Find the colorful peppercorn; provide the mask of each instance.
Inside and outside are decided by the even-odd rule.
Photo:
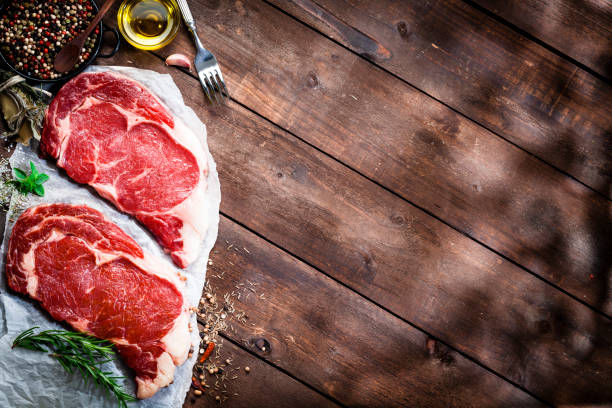
[[[55,79],[64,76],[53,69],[53,63],[55,56],[63,46],[76,35],[85,29],[93,18],[91,0],[35,0],[37,1],[10,2],[3,11],[0,20],[0,49],[5,57],[16,70],[26,75],[41,79]],[[79,68],[92,56],[100,31],[98,26],[87,39],[78,62],[73,69]]]

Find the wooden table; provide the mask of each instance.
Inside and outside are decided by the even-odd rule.
[[[612,204],[612,4],[594,1],[482,0],[459,1],[279,0],[190,0],[202,40],[218,58],[233,99],[227,106],[210,107],[195,76],[163,65],[163,58],[176,51],[193,56],[192,44],[184,29],[168,48],[148,53],[124,45],[116,57],[98,63],[148,68],[170,74],[193,109],[208,126],[210,148],[218,166],[222,187],[221,224],[207,276],[218,299],[231,294],[235,306],[249,315],[243,324],[235,320],[221,335],[220,359],[231,358],[234,367],[250,366],[250,374],[238,369],[238,378],[200,397],[189,392],[185,407],[214,406],[219,394],[227,407],[405,406],[409,407],[612,406]]]

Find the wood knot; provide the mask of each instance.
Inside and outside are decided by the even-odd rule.
[[[542,320],[537,322],[537,328],[539,333],[542,334],[547,334],[551,332],[551,323],[545,320]]]
[[[269,341],[264,338],[254,338],[250,341],[253,348],[262,353],[270,353],[271,351],[271,346],[269,342]]]
[[[319,88],[320,84],[320,83],[317,76],[314,72],[310,72],[307,77],[307,84],[309,88],[315,89]]]
[[[433,356],[436,351],[436,342],[434,339],[430,338],[428,338],[426,342],[426,349],[428,353],[429,356]]]
[[[403,21],[401,21],[397,23],[396,27],[399,34],[404,40],[407,40],[410,36],[411,33],[409,32],[407,23]]]
[[[453,355],[451,350],[445,345],[438,342],[434,339],[429,336],[426,341],[426,350],[429,357],[439,360],[443,365],[450,365],[454,363],[455,359]]]
[[[293,165],[293,168],[291,172],[291,176],[297,181],[301,183],[306,183],[308,180],[308,170],[304,165],[297,163]]]
[[[362,265],[358,270],[358,277],[364,281],[368,283],[372,283],[377,273],[376,270],[376,262],[374,258],[368,253],[363,253],[362,256],[363,261]]]
[[[404,217],[398,214],[394,214],[396,215],[392,215],[390,218],[393,224],[400,225],[404,224],[405,220]]]

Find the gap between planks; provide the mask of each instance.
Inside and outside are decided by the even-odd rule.
[[[281,126],[255,110],[230,97],[231,101],[240,106],[281,130],[294,137],[298,140],[338,163],[367,180],[404,201],[419,210],[466,237],[500,257],[569,297],[574,300],[587,307],[594,312],[612,321],[612,316],[605,313],[554,283],[498,251],[454,225],[415,203],[409,199],[385,186],[356,169],[345,163],[302,138],[291,131]],[[172,67],[192,78],[199,83],[199,79],[193,74],[182,68]],[[154,56],[162,61],[166,60],[162,56],[153,52],[149,52]],[[602,195],[605,199],[610,200],[606,197]],[[528,152],[530,156],[535,156]],[[585,186],[594,192],[595,191]],[[295,257],[303,261],[302,259]]]
[[[342,407],[348,407],[333,397],[321,391],[315,387],[281,367],[264,357],[259,355],[249,348],[245,346],[242,342],[237,341],[230,336],[224,332],[220,332],[219,336],[256,358],[260,360],[287,376],[291,378],[325,398],[334,403]]]
[[[489,369],[485,366],[481,364],[479,364],[473,359],[458,351],[457,350],[458,354],[459,354],[468,360],[474,362],[479,366],[495,375],[499,378],[503,380],[507,383],[516,387],[512,382],[508,381],[502,376]],[[426,332],[411,324],[411,326],[415,328],[421,332],[422,333],[428,333]],[[367,299],[365,300],[370,300],[366,297],[365,297],[358,293],[354,293],[361,297]],[[318,268],[314,268],[316,271],[321,272]],[[401,320],[406,322],[409,323],[406,319],[402,319]],[[282,250],[290,255],[292,255],[292,254],[286,251]],[[446,345],[447,343],[440,341],[441,344],[445,344]],[[374,303],[375,307],[377,304],[375,303],[370,301],[369,303]],[[532,396],[532,394],[527,392],[526,393],[531,396]],[[310,265],[306,262],[303,262],[307,265]],[[259,117],[260,115],[253,114]],[[337,162],[338,161],[332,158],[333,160]],[[355,291],[348,288],[353,292],[355,292]],[[452,348],[450,349],[452,349],[456,351],[456,349]],[[517,388],[522,390],[519,386]],[[430,337],[435,338],[434,336],[430,336]],[[276,247],[278,247],[276,245],[272,244]],[[270,242],[267,240],[266,240],[266,241]],[[319,149],[314,149],[317,150]],[[342,285],[345,286],[347,285]],[[382,309],[385,310],[387,309]]]
[[[466,359],[527,394],[536,400],[548,406],[552,407],[553,405],[519,384],[494,370],[470,355],[443,340],[424,329],[418,325],[413,323],[380,304],[367,296],[356,290],[349,285],[330,275],[301,257],[284,248],[230,216],[220,211],[221,215],[231,222],[235,224],[295,259],[320,273],[337,284],[349,290],[368,302],[424,334],[430,338],[444,345]],[[223,337],[274,367],[319,393],[324,395],[332,401],[340,404],[338,401],[316,389],[311,385],[300,379],[261,356],[232,339],[228,335],[223,332],[222,337]]]
[[[404,83],[410,87],[444,106],[460,116],[482,128],[532,157],[562,174],[583,186],[592,192],[611,202],[612,198],[597,190],[571,174],[528,150],[520,145],[487,126],[480,121],[468,116],[457,109],[426,91],[414,85],[373,60],[369,59],[345,45],[341,42],[325,34],[315,27],[303,21],[281,8],[267,0],[260,0],[264,3],[327,39],[365,61]],[[566,59],[586,72],[592,74],[591,70],[584,69],[579,62],[577,64],[569,57],[559,53],[558,56]],[[528,39],[552,52],[554,51],[549,49],[537,41],[528,38]],[[611,83],[597,75],[592,75],[606,83]],[[522,35],[520,28],[515,31]],[[473,5],[466,2],[469,6]],[[160,58],[162,57],[156,54]]]
[[[612,79],[603,75],[555,47],[542,40],[495,13],[471,0],[461,0],[466,4],[479,11],[531,41],[535,43],[556,55],[562,58],[601,81],[609,85],[612,85]]]

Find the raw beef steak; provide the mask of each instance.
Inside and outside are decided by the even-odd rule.
[[[116,72],[82,73],[63,86],[48,108],[42,135],[41,146],[43,152],[57,159],[57,164],[66,170],[69,176],[77,182],[91,185],[99,194],[112,202],[122,211],[134,216],[150,230],[179,267],[184,268],[197,258],[208,224],[203,207],[208,169],[204,150],[196,135],[183,123],[172,115],[159,99],[137,82]]]
[[[171,264],[142,251],[138,244],[99,212],[88,207],[64,204],[49,204],[30,208],[23,213],[14,225],[9,242],[6,272],[9,286],[14,290],[38,300],[54,319],[67,322],[77,330],[113,342],[122,358],[135,372],[139,398],[147,398],[173,381],[175,366],[185,362],[190,346],[189,323],[189,310],[179,289],[184,284]]]

